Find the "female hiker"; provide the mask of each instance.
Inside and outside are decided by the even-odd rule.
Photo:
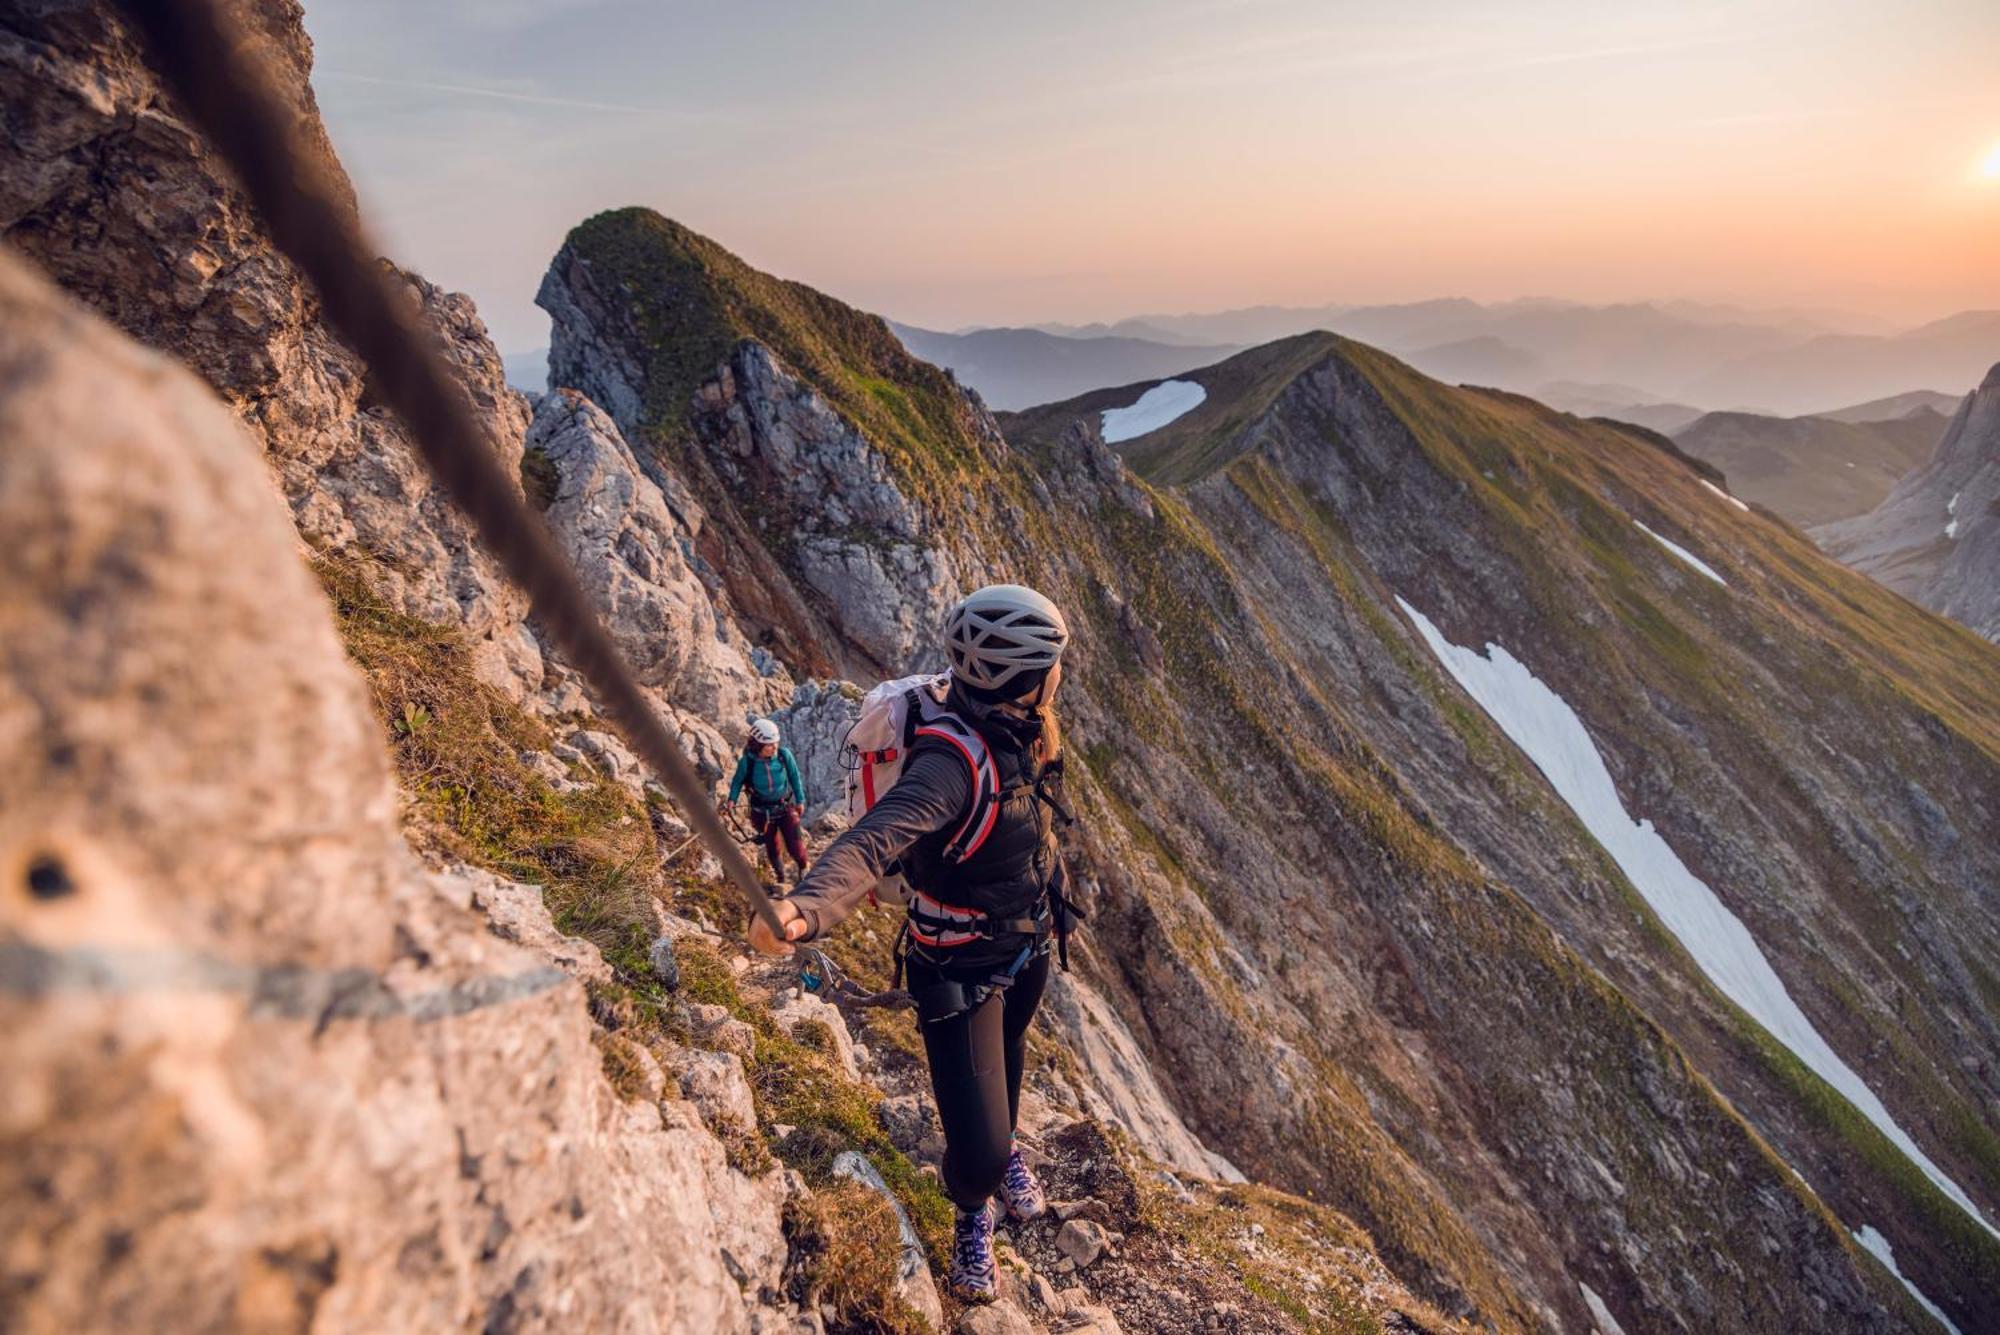
[[[809,863],[801,828],[801,814],[807,798],[793,752],[781,745],[779,728],[770,718],[754,721],[721,809],[725,815],[748,786],[750,818],[754,832],[760,836],[775,879],[783,879],[780,840],[802,876]]]
[[[948,692],[922,718],[899,778],[851,828],[829,845],[793,894],[777,903],[786,942],[812,941],[833,929],[891,868],[900,868],[913,892],[898,958],[915,1000],[944,1137],[943,1182],[957,1209],[950,1287],[962,1300],[981,1302],[996,1296],[993,1197],[1017,1220],[1033,1219],[1046,1207],[1042,1191],[1013,1142],[1027,1031],[1048,981],[1050,944],[1067,928],[1068,903],[1050,812],[1059,810],[1059,732],[1051,706],[1061,683],[1060,659],[1069,636],[1053,602],[1022,585],[998,585],[980,589],[952,609],[943,637],[951,668]],[[770,954],[789,951],[759,920],[750,928],[751,945]]]

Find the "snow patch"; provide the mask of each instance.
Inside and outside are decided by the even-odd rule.
[[[1119,443],[1159,429],[1200,405],[1207,397],[1205,387],[1192,381],[1166,380],[1148,389],[1132,404],[1122,408],[1108,409],[1102,412],[1101,436],[1107,444]]]
[[[1586,1306],[1590,1313],[1599,1335],[1625,1335],[1624,1331],[1599,1295],[1586,1284],[1579,1282],[1578,1286]]]
[[[1945,534],[1948,539],[1956,539],[1958,524],[1956,517],[1956,508],[1962,492],[1957,492],[1950,498],[1947,509],[1948,521],[1945,528]]]
[[[1684,563],[1718,584],[1727,587],[1727,582],[1719,573],[1685,549],[1651,529],[1642,522],[1634,520],[1635,525]]]
[[[1697,479],[1702,486],[1740,510],[1748,512],[1750,507],[1744,502],[1718,487],[1704,478]]]
[[[1500,645],[1488,643],[1488,657],[1452,644],[1428,619],[1400,597],[1396,600],[1445,668],[1539,769],[1714,984],[1869,1119],[1952,1201],[1996,1237],[2000,1236],[1964,1191],[1925,1155],[1856,1072],[1839,1057],[1798,1006],[1744,924],[1705,883],[1692,874],[1648,820],[1634,821],[1627,813],[1602,758],[1580,719],[1564,700]]]
[[[1871,1226],[1865,1225],[1851,1234],[1856,1242],[1879,1259],[1919,1305],[1953,1335],[1961,1335],[1959,1329],[1948,1317],[1904,1276],[1895,1263],[1891,1247],[1887,1239]]]

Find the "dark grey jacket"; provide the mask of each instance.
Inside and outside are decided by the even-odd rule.
[[[962,759],[942,751],[918,750],[883,799],[823,851],[789,899],[801,911],[811,930],[805,940],[817,939],[840,923],[880,881],[884,871],[921,838],[962,820],[972,798],[971,775]]]

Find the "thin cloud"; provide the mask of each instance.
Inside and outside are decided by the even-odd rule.
[[[689,119],[702,119],[704,114],[671,108],[586,100],[512,91],[465,84],[391,78],[334,70],[322,69],[315,72],[315,79],[329,79],[378,86],[476,97],[534,106],[625,114],[673,116]]]

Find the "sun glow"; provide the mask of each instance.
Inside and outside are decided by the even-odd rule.
[[[1979,173],[1985,180],[2000,180],[2000,142],[1996,142],[1984,158]]]

